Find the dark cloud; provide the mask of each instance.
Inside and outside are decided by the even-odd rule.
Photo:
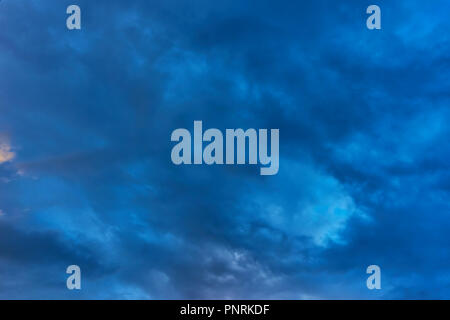
[[[82,30],[69,32],[65,26],[67,2],[3,1],[0,6],[0,90],[0,146],[15,156],[0,162],[0,279],[0,298],[278,298],[297,299],[320,298],[445,298],[448,294],[447,220],[449,191],[448,107],[449,27],[443,0],[429,4],[416,1],[382,1],[382,31],[370,31],[365,28],[365,6],[358,1],[272,2],[151,1],[78,1],[82,11]],[[202,120],[205,128],[280,128],[280,170],[277,176],[263,177],[255,166],[174,166],[170,160],[170,133],[177,128],[193,128],[193,120]],[[79,293],[65,289],[65,268],[72,263],[82,266],[83,288]],[[366,267],[377,263],[382,269],[382,290],[376,293],[366,289]]]

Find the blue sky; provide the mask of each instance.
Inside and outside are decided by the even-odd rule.
[[[450,50],[448,1],[290,1],[136,1],[62,1],[4,0],[0,2],[0,299],[223,299],[383,299],[450,298],[450,174],[449,157]],[[170,159],[170,133],[177,128],[192,129],[194,120],[202,120],[204,128],[280,128],[280,168],[277,176],[259,176],[259,166],[175,166]],[[82,271],[82,291],[69,291],[66,287],[66,266],[78,264]],[[82,30],[70,31],[66,29],[66,7],[72,3],[81,6]],[[382,30],[367,30],[365,9],[373,3],[381,6]],[[372,264],[381,266],[382,290],[367,290],[365,269]]]

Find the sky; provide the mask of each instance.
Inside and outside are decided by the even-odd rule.
[[[0,299],[450,299],[450,129],[450,72],[449,1],[439,0],[315,1],[103,0],[95,1],[6,0],[0,1]],[[280,163],[278,175],[261,176],[257,165],[174,165],[171,160],[171,132],[179,127],[193,130],[193,121],[202,120],[204,128],[280,129]],[[66,267],[78,264],[82,275],[82,290],[66,289]],[[81,7],[81,30],[66,29],[66,8],[73,3]],[[366,8],[373,3],[381,8],[381,30],[366,29]],[[368,265],[378,265],[381,270],[381,290],[369,290],[366,285]]]

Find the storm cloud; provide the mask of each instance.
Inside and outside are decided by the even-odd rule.
[[[66,1],[3,0],[0,7],[0,298],[129,299],[311,299],[448,298],[450,290],[449,221],[450,206],[449,87],[450,49],[447,1],[377,1],[382,11],[382,30],[366,29],[366,4],[359,1],[148,1],[77,1],[82,13],[82,30],[66,30]],[[170,133],[177,128],[192,128],[194,120],[201,120],[206,128],[280,128],[280,167],[277,176],[259,176],[259,167],[249,165],[223,166],[176,166],[170,160]],[[82,291],[66,290],[66,266],[77,263],[82,269]],[[382,269],[382,291],[366,289],[366,268],[374,263]]]

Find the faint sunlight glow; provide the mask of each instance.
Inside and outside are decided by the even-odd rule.
[[[11,147],[8,144],[0,142],[0,164],[9,161],[13,159],[15,155],[15,153],[11,151]]]

